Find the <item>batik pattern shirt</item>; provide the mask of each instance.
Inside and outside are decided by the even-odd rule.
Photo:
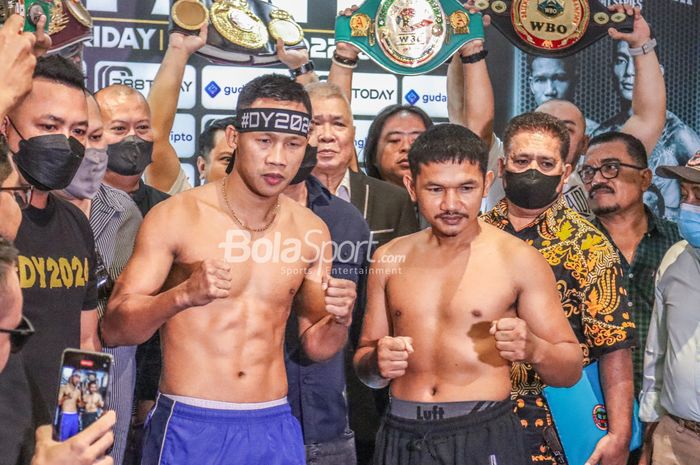
[[[517,232],[508,219],[508,206],[505,198],[483,217],[485,221],[523,240],[537,249],[547,261],[553,270],[563,309],[583,351],[585,366],[606,354],[620,349],[633,347],[635,343],[634,324],[628,308],[619,256],[605,235],[579,214],[567,206],[562,197],[530,224]],[[542,440],[542,429],[552,422],[542,391],[545,385],[529,363],[513,363],[511,371],[512,397],[516,405],[516,411],[527,434],[528,443],[534,463],[556,463]]]

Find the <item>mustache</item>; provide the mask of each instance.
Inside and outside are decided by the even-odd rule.
[[[446,211],[435,216],[436,219],[442,219],[446,217],[449,217],[460,216],[464,218],[469,218],[468,214],[462,212],[456,211]]]
[[[606,185],[600,184],[599,185],[593,186],[589,192],[589,198],[592,198],[595,193],[599,191],[602,191],[610,193],[614,193],[613,189]]]

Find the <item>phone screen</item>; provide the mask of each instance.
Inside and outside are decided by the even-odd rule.
[[[108,384],[112,362],[112,357],[108,354],[66,349],[64,353],[60,370],[60,379],[57,397],[57,406],[54,424],[54,435],[56,440],[64,441],[84,430],[100,418],[105,411]]]

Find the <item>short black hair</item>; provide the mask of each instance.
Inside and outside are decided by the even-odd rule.
[[[33,74],[33,78],[40,78],[56,82],[86,92],[85,79],[83,74],[74,63],[59,55],[42,56],[37,61]]]
[[[478,165],[480,171],[485,177],[488,161],[488,149],[483,141],[474,133],[465,127],[460,125],[447,123],[433,126],[429,128],[416,139],[408,153],[408,158],[411,173],[414,181],[420,172],[420,166],[432,163],[462,163],[466,161]]]
[[[18,251],[10,241],[0,236],[0,289],[6,285],[8,273],[13,273],[15,272],[14,268],[17,262],[18,255]]]
[[[216,135],[219,131],[224,131],[229,126],[235,126],[236,122],[236,117],[226,117],[209,121],[200,135],[198,143],[198,155],[203,157],[205,160],[209,161],[209,156],[212,149],[214,148]]]
[[[9,147],[5,136],[0,133],[0,184],[2,184],[9,176],[13,169],[12,165],[9,158]]]
[[[629,134],[617,131],[607,131],[609,132],[602,133],[592,138],[589,142],[589,148],[601,144],[615,142],[620,142],[624,144],[627,152],[634,161],[637,166],[646,168],[648,167],[647,152],[642,142],[637,138]]]
[[[364,149],[365,168],[368,175],[377,179],[383,179],[379,170],[379,163],[377,159],[377,151],[381,134],[385,125],[389,118],[403,112],[407,112],[418,116],[423,122],[426,128],[432,127],[433,123],[431,119],[424,110],[416,106],[408,105],[395,104],[386,107],[378,114],[369,127]]]
[[[287,76],[279,74],[268,74],[256,78],[246,84],[241,91],[237,102],[236,113],[239,114],[242,109],[249,108],[255,100],[265,98],[280,101],[295,102],[302,103],[310,116],[312,113],[312,108],[309,96],[304,87]]]
[[[570,137],[567,129],[563,122],[554,116],[541,112],[529,112],[513,117],[506,127],[503,141],[506,154],[509,152],[511,143],[514,136],[521,132],[546,132],[558,139],[560,143],[560,156],[562,161],[565,161],[569,151],[570,143]]]

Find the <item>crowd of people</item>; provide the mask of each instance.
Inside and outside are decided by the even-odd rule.
[[[700,464],[700,198],[700,150],[682,167],[649,161],[667,126],[665,83],[649,27],[637,7],[617,5],[610,9],[633,17],[633,31],[608,33],[634,64],[635,80],[625,116],[592,130],[580,109],[555,88],[557,61],[530,60],[538,108],[512,118],[500,138],[493,131],[495,103],[482,40],[469,41],[454,55],[447,72],[449,123],[437,124],[418,106],[393,105],[379,112],[369,130],[361,166],[355,150],[351,90],[359,49],[338,42],[326,82],[318,79],[305,49],[288,50],[278,41],[276,54],[292,75],[266,74],[244,85],[230,117],[211,122],[199,137],[197,166],[202,185],[192,187],[169,140],[188,58],[207,43],[207,26],[191,36],[173,32],[149,96],[121,84],[89,92],[79,66],[58,54],[46,54],[51,45],[40,21],[37,33],[22,32],[24,19],[13,14],[0,29],[0,60],[9,69],[0,82],[0,464],[196,464],[566,464],[544,388],[575,386],[585,367],[597,362],[606,411],[607,432],[594,447],[586,465]],[[89,372],[58,373],[65,348],[110,353],[114,362],[106,385]],[[642,201],[655,176],[680,185],[676,224],[660,217]],[[635,416],[645,424],[642,447],[630,452]],[[57,411],[66,435],[51,433]]]

